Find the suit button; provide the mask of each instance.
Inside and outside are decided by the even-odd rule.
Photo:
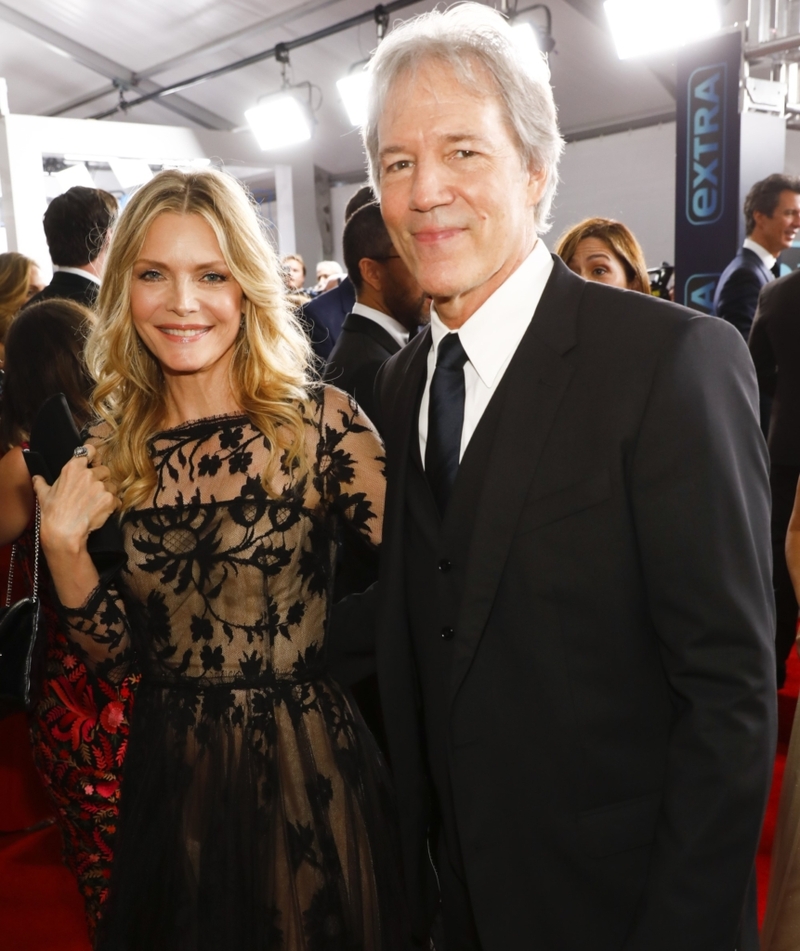
[[[453,638],[455,633],[454,627],[446,626],[441,629],[441,637],[445,640],[449,640]]]
[[[452,567],[452,563],[446,559],[441,559],[438,565],[439,570],[444,573],[448,572]]]

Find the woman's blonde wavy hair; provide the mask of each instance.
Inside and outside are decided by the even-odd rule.
[[[240,184],[230,176],[211,168],[197,171],[165,170],[158,174],[129,200],[119,219],[110,246],[97,305],[97,322],[87,342],[86,362],[96,382],[92,400],[96,412],[109,426],[102,440],[103,459],[119,489],[123,512],[149,499],[156,485],[156,472],[149,453],[149,441],[165,422],[166,398],[164,378],[158,363],[141,341],[133,326],[130,303],[133,268],[151,225],[161,213],[198,214],[212,227],[227,265],[243,292],[244,327],[236,342],[231,365],[231,386],[240,406],[274,449],[272,465],[262,478],[266,489],[274,467],[280,460],[299,477],[307,470],[305,447],[306,410],[312,381],[309,341],[286,300],[283,279],[275,253],[260,224],[255,208]]]
[[[32,269],[36,266],[35,262],[24,255],[17,252],[7,252],[0,255],[0,344],[2,344],[11,322],[28,298],[28,293]]]

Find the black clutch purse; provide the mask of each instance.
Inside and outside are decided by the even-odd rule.
[[[49,485],[58,477],[63,466],[72,458],[74,450],[83,443],[76,427],[65,396],[61,393],[57,393],[46,400],[39,409],[31,430],[30,448],[23,451],[26,464],[31,475],[41,475]],[[125,564],[127,559],[121,531],[117,519],[112,516],[98,529],[90,533],[87,543],[87,548],[103,583],[108,583]]]
[[[12,549],[5,605],[0,611],[0,701],[30,711],[37,701],[44,673],[46,635],[43,629],[39,589],[39,569],[40,547],[39,534],[40,514],[37,502],[35,513],[35,543],[33,589],[31,595],[11,604],[11,596],[15,564],[18,553],[17,544]]]

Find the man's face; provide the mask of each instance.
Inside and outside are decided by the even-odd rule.
[[[381,295],[389,313],[409,331],[429,322],[431,297],[422,290],[419,283],[396,251],[392,249],[391,254],[378,262],[381,270]]]
[[[756,225],[750,237],[776,257],[783,250],[791,246],[800,227],[800,195],[790,190],[785,190],[780,193],[778,204],[771,217],[759,212],[754,212]]]
[[[422,64],[415,73],[394,82],[378,126],[381,210],[393,243],[423,290],[433,297],[438,313],[449,327],[459,327],[501,285],[531,251],[535,243],[534,208],[545,187],[545,174],[525,167],[506,121],[500,99],[491,93],[482,96],[462,85],[447,65],[434,61]],[[493,81],[487,72],[485,88],[491,90]]]
[[[287,277],[286,281],[290,289],[302,289],[305,282],[305,272],[303,266],[295,258],[290,258],[285,261],[284,266]]]

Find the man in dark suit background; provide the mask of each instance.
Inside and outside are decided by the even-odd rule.
[[[314,298],[302,307],[301,316],[307,326],[312,348],[321,362],[326,362],[339,336],[345,317],[350,313],[355,302],[355,288],[347,276],[335,287]],[[345,224],[351,215],[359,208],[375,199],[372,188],[367,185],[358,189],[345,206]]]
[[[790,247],[800,227],[800,179],[775,173],[752,186],[745,200],[744,207],[746,236],[743,246],[721,275],[714,296],[714,313],[733,324],[747,341],[749,336],[761,289],[779,275],[778,257],[783,249]]]
[[[365,139],[373,181],[393,244],[433,302],[431,326],[384,365],[377,380],[378,422],[386,440],[388,484],[379,588],[377,661],[401,825],[402,847],[415,939],[425,948],[440,899],[446,951],[584,951],[730,951],[758,946],[753,903],[744,908],[770,779],[775,736],[775,696],[766,450],[758,427],[756,381],[742,337],[723,322],[638,294],[585,282],[548,254],[537,234],[546,228],[561,147],[546,62],[522,55],[504,18],[480,4],[463,4],[406,22],[384,38],[371,63],[373,81]]]
[[[771,402],[768,438],[772,500],[773,583],[776,605],[776,658],[778,685],[783,686],[786,674],[785,662],[795,642],[798,607],[785,559],[785,542],[800,472],[800,272],[795,271],[763,288],[750,335],[749,345],[762,396]]]
[[[352,395],[371,419],[374,415],[373,393],[376,376],[382,364],[408,342],[409,336],[428,320],[430,301],[393,247],[378,205],[371,203],[360,208],[348,218],[343,235],[343,252],[348,276],[356,291],[356,302],[351,313],[345,318],[340,335],[327,362],[324,378]]]
[[[111,232],[118,209],[117,202],[113,195],[103,190],[79,186],[75,186],[51,201],[44,215],[43,224],[49,251],[54,268],[54,274],[50,284],[27,303],[31,304],[54,298],[65,298],[93,308],[98,294]]]

